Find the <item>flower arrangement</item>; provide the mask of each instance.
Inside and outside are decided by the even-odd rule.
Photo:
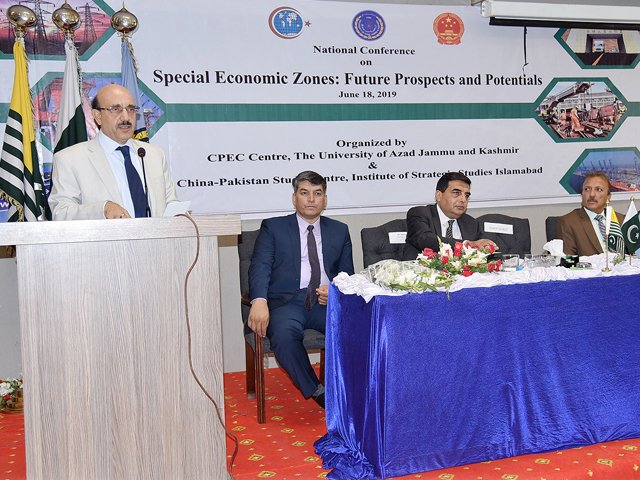
[[[419,263],[425,266],[442,272],[446,272],[450,275],[456,275],[469,276],[476,272],[480,273],[500,271],[502,260],[488,261],[488,257],[495,252],[494,246],[482,248],[472,246],[467,242],[458,242],[452,247],[438,239],[440,250],[436,252],[429,248],[425,248],[422,253],[418,255],[417,259]]]
[[[455,281],[455,277],[445,273],[421,264],[416,261],[383,260],[369,267],[369,275],[372,282],[384,286],[393,290],[402,290],[412,292],[437,291],[441,289],[447,290],[450,285]]]
[[[4,380],[0,379],[0,409],[13,409],[14,405],[21,409],[22,403],[22,398],[23,380],[21,376],[20,378],[9,378]]]
[[[479,248],[471,246],[468,242],[458,242],[452,247],[439,239],[440,251],[436,252],[426,247],[415,261],[409,261],[385,260],[369,267],[369,278],[375,283],[389,288],[393,290],[401,290],[413,292],[438,291],[448,291],[450,286],[455,282],[458,276],[469,276],[476,272],[492,272],[500,270],[501,260],[489,261],[488,257],[494,252],[494,248]]]

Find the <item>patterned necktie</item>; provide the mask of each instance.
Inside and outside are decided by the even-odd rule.
[[[135,211],[135,217],[146,217],[147,207],[147,198],[139,175],[132,163],[128,146],[124,145],[117,148],[123,155],[125,168],[130,191]]]
[[[321,274],[316,241],[313,232],[314,226],[310,224],[307,228],[308,232],[307,237],[308,257],[311,271],[310,281],[307,288],[307,292],[305,300],[305,306],[306,310],[310,310],[317,301],[317,296],[316,289],[320,286]]]
[[[448,239],[453,239],[453,225],[455,221],[456,220],[448,220],[448,225],[446,231],[445,237]]]
[[[601,236],[604,241],[605,246],[608,246],[608,241],[606,233],[606,228],[603,214],[599,214],[595,216],[595,218],[598,223],[599,230],[601,234]]]

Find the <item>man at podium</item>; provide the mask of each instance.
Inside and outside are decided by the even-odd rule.
[[[135,105],[133,97],[127,89],[117,84],[110,84],[99,90],[92,102],[92,114],[100,129],[99,133],[91,140],[74,145],[54,154],[52,172],[52,186],[49,202],[54,220],[130,218],[135,217],[162,216],[169,202],[176,201],[175,186],[170,174],[164,152],[156,146],[132,139],[136,117],[140,107]]]

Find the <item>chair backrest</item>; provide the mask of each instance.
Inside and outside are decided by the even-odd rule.
[[[238,238],[239,271],[240,277],[240,291],[242,296],[249,294],[249,289],[248,272],[254,248],[255,242],[258,236],[259,230],[253,230],[251,231],[245,231],[241,233]]]
[[[556,227],[557,221],[559,217],[557,216],[548,216],[545,221],[545,226],[546,236],[547,242],[557,238],[556,235]]]
[[[487,214],[476,218],[479,223],[483,238],[487,238],[494,241],[498,246],[500,252],[518,254],[522,256],[531,252],[531,237],[529,220],[525,218],[519,218],[501,214]],[[491,223],[512,225],[513,233],[506,233],[486,232],[485,223]]]
[[[396,219],[376,227],[363,228],[361,231],[361,236],[363,255],[363,262],[365,268],[381,260],[390,259],[403,260],[403,255],[406,243],[390,243],[389,237],[389,233],[396,232],[401,232],[406,233],[407,228],[406,223],[406,219]]]

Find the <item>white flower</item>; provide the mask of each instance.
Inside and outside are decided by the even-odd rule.
[[[6,395],[11,394],[13,391],[10,384],[5,382],[1,383],[0,384],[0,397],[2,397]]]
[[[453,257],[453,248],[447,243],[443,243],[440,247],[440,251],[439,253],[441,257],[445,256],[451,258]]]

